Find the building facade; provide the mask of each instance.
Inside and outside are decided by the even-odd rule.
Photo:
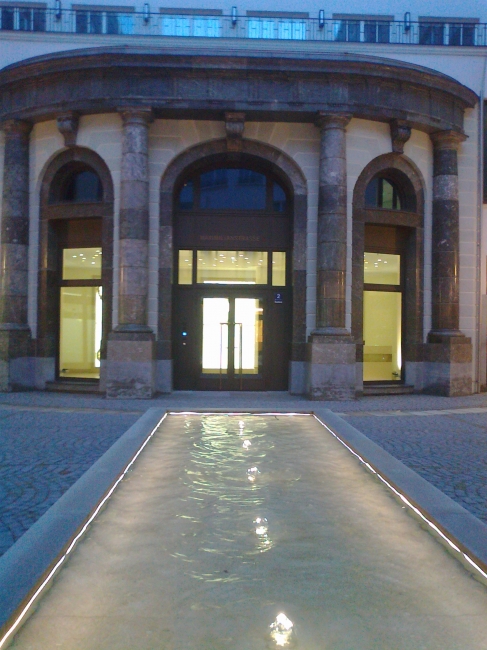
[[[481,2],[470,2],[468,17],[459,3],[431,4],[425,17],[420,2],[411,2],[407,11],[397,2],[388,3],[390,14],[355,0],[330,12],[312,1],[299,13],[288,2],[266,3],[266,10],[220,4],[162,7],[146,4],[54,4],[0,1],[0,191],[2,195],[0,243],[0,390],[93,389],[111,397],[145,397],[174,390],[286,390],[315,400],[348,398],[371,392],[412,391],[461,396],[482,390],[486,383],[486,240],[483,209],[484,96],[487,61],[487,11]]]

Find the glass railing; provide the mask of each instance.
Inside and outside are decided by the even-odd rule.
[[[84,8],[80,10],[60,10],[17,6],[13,2],[11,6],[0,5],[0,31],[16,31],[134,36],[159,36],[183,38],[190,37],[337,42],[469,47],[487,46],[487,23],[454,22],[450,19],[418,22],[371,19],[321,19],[281,16],[249,16],[205,15],[165,13],[101,10]]]

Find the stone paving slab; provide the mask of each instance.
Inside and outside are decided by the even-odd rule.
[[[70,409],[41,409],[37,408],[21,409],[2,406],[0,410],[0,556],[87,470],[140,416],[142,412],[130,413],[94,410],[90,412]]]

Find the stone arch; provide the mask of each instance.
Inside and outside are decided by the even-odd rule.
[[[406,370],[406,383],[415,383],[413,372],[408,370],[413,363],[422,360],[423,326],[424,226],[424,208],[425,186],[424,178],[416,165],[407,156],[390,153],[381,155],[369,162],[359,176],[353,189],[352,268],[352,333],[357,343],[357,361],[363,362],[363,304],[365,229],[366,224],[374,224],[378,226],[394,226],[402,228],[408,234],[405,246],[404,312],[403,358]],[[390,209],[365,206],[365,191],[371,180],[378,175],[394,180],[409,194],[405,209]]]
[[[106,356],[107,337],[111,329],[111,321],[113,294],[113,220],[114,190],[112,177],[107,165],[100,155],[88,148],[76,146],[63,150],[52,158],[44,170],[39,189],[40,209],[38,285],[38,356],[54,359],[57,355],[58,320],[57,293],[58,275],[57,245],[55,224],[63,220],[101,219],[101,243],[103,251],[102,264],[103,306],[103,324],[101,353],[102,367]],[[50,202],[49,197],[52,184],[59,172],[65,167],[74,164],[81,164],[95,171],[101,181],[103,192],[102,201],[66,203]]]
[[[233,163],[241,161],[258,160],[281,181],[289,192],[292,200],[293,244],[292,266],[293,284],[293,326],[291,363],[303,364],[302,368],[291,374],[290,391],[302,391],[297,385],[297,374],[304,371],[306,332],[306,239],[307,217],[307,180],[297,163],[286,153],[268,144],[243,138],[241,152],[228,151],[226,138],[198,144],[184,151],[171,161],[162,177],[160,187],[160,234],[159,289],[158,299],[159,305],[159,338],[158,359],[168,362],[172,359],[171,340],[173,237],[174,192],[180,177],[191,169],[195,171],[209,159],[216,159]]]

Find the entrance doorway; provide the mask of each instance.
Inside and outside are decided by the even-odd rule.
[[[290,288],[286,280],[286,253],[281,251],[184,251],[179,251],[178,284],[175,291],[174,326],[175,385],[176,389],[217,390],[286,390],[287,379],[292,306]]]
[[[291,347],[292,324],[291,249],[292,237],[291,202],[282,181],[261,167],[262,161],[252,160],[252,167],[223,165],[220,157],[193,172],[189,171],[179,181],[175,195],[175,242],[173,292],[173,328],[174,388],[181,390],[287,390]]]

